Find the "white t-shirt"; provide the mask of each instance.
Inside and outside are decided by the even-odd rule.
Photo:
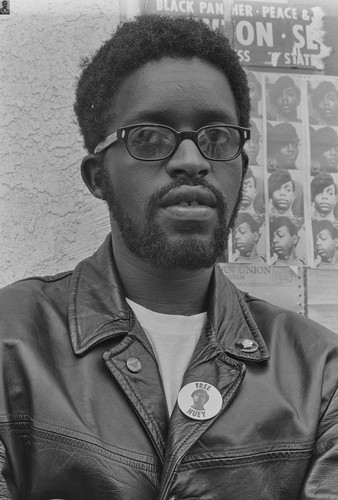
[[[171,315],[154,312],[128,299],[126,299],[136,316],[148,338],[152,346],[159,368],[167,403],[169,415],[172,413],[182,382],[184,374],[192,356],[193,352],[206,323],[207,317],[206,312],[190,316],[178,315]]]

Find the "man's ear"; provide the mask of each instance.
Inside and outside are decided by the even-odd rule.
[[[81,163],[81,172],[82,178],[84,182],[93,196],[99,199],[104,199],[103,188],[102,190],[103,183],[103,179],[102,170],[103,166],[101,156],[93,154],[90,154],[84,158]]]
[[[257,231],[255,231],[254,234],[254,239],[255,243],[259,243],[258,242],[260,238],[260,233]]]

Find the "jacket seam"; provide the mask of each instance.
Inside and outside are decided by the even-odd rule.
[[[135,468],[142,469],[147,469],[147,467],[142,467],[142,465],[147,465],[156,473],[159,469],[154,461],[146,461],[146,458],[152,458],[146,455],[138,459],[124,455],[113,450],[108,449],[96,443],[92,443],[83,439],[76,438],[62,433],[47,431],[34,427],[31,429],[36,432],[28,433],[22,433],[15,429],[7,429],[3,430],[3,434],[11,434],[15,433],[19,434],[22,438],[29,437],[29,434],[33,434],[35,439],[39,441],[61,443],[66,446],[75,448],[79,450],[87,449],[88,450],[92,450],[96,453],[107,458],[110,457],[122,463],[128,463]],[[46,433],[45,437],[39,433]],[[127,454],[130,451],[125,450]]]
[[[273,461],[285,461],[301,459],[308,459],[312,454],[312,450],[288,451],[284,452],[283,451],[259,455],[255,454],[251,455],[253,456],[227,458],[211,460],[215,461],[221,460],[224,463],[206,464],[204,460],[181,464],[180,472],[183,472],[192,468],[199,469],[214,469],[228,467],[237,467],[240,465],[248,465],[254,463],[254,464]],[[199,467],[197,466],[199,461]]]
[[[312,449],[314,445],[315,441],[313,440],[306,441],[278,441],[274,442],[273,446],[278,449],[264,451],[265,448],[272,445],[259,445],[249,447],[258,454],[260,449],[262,453],[273,453],[277,451],[291,451],[289,452],[298,451],[304,451]],[[232,448],[230,453],[241,452],[246,450],[249,448],[246,446]],[[212,458],[225,457],[224,452],[213,452],[213,456],[205,459]],[[191,453],[188,457],[198,461],[198,453]],[[188,460],[183,462],[188,463]],[[229,453],[229,457],[231,458],[231,456]]]
[[[89,439],[93,436],[77,430],[60,426],[56,424],[52,425],[44,421],[31,419],[29,416],[25,415],[25,420],[17,421],[0,422],[0,428],[2,428],[3,432],[25,433],[21,430],[24,429],[47,433],[57,436],[62,436],[76,441],[80,441],[89,445],[95,446],[108,451],[109,453],[113,453],[119,455],[118,451],[109,450],[109,447],[114,446],[114,449],[119,450],[122,456],[123,452],[134,454],[136,453],[134,451],[126,449],[100,441],[104,446],[97,443],[97,439],[93,437],[93,441]],[[38,424],[46,425],[49,428],[44,428]],[[70,431],[73,435],[67,433],[62,431]],[[149,455],[144,455],[150,459],[153,458]],[[131,460],[139,460],[136,458],[131,458]],[[18,428],[10,428],[15,426]]]

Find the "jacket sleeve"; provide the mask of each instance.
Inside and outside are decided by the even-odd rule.
[[[306,480],[304,484],[301,500],[307,499],[330,500],[338,498],[338,388],[331,400],[329,405],[319,424],[312,460]]]
[[[18,498],[14,484],[10,464],[7,455],[6,450],[1,440],[0,441],[0,500],[17,500]]]

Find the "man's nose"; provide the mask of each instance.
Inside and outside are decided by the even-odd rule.
[[[210,161],[203,157],[195,143],[190,139],[184,139],[179,145],[173,156],[168,160],[166,168],[169,175],[174,178],[184,176],[194,177],[197,175],[201,177],[205,177],[210,172],[211,168]]]

